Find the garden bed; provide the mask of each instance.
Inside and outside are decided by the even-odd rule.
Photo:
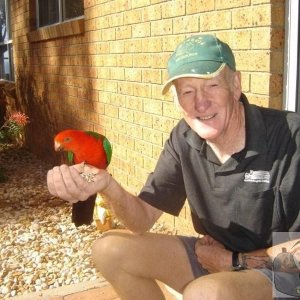
[[[90,258],[91,250],[91,245],[95,239],[101,235],[94,224],[77,228],[71,222],[71,206],[65,202],[51,196],[46,188],[46,174],[50,166],[34,157],[30,152],[23,148],[17,148],[12,145],[0,145],[0,165],[3,169],[7,178],[6,182],[0,182],[0,207],[1,211],[0,224],[0,299],[75,283],[97,279],[97,275]]]

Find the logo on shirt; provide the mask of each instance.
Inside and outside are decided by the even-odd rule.
[[[264,182],[265,183],[269,183],[270,181],[270,173],[267,171],[257,171],[251,170],[247,173],[245,173],[244,183],[245,182],[251,182],[260,183]]]

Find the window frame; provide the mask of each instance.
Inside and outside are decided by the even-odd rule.
[[[14,68],[13,57],[13,45],[11,29],[11,21],[10,0],[4,0],[5,4],[6,25],[7,35],[7,39],[4,39],[4,41],[0,43],[0,47],[6,46],[8,53],[8,62],[10,71],[9,75],[9,79],[5,78],[2,78],[1,73],[0,76],[0,80],[9,81],[14,82],[15,80]]]
[[[299,84],[300,74],[300,15],[299,10],[300,6],[298,0],[287,0],[285,3],[285,9],[286,13],[285,18],[286,22],[285,27],[286,32],[285,37],[285,48],[284,71],[283,100],[283,107],[285,110],[294,111],[300,112],[300,82]]]

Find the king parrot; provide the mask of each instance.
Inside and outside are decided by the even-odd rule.
[[[98,133],[91,131],[87,131],[69,129],[59,132],[54,139],[54,143],[55,151],[66,151],[68,163],[71,164],[85,163],[100,169],[106,169],[110,163],[112,155],[112,146],[108,139],[104,136]],[[84,224],[88,225],[92,223],[93,219],[93,212],[97,195],[96,194],[89,197],[87,200],[74,203],[72,207],[72,221],[77,227]]]

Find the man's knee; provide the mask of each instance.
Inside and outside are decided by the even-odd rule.
[[[223,288],[221,283],[217,280],[215,280],[206,276],[197,279],[189,283],[185,288],[183,294],[183,299],[186,300],[200,300],[204,299],[217,300],[224,300],[224,291],[222,292]]]
[[[115,270],[120,264],[120,260],[122,259],[122,255],[124,255],[124,251],[122,251],[122,247],[121,242],[119,236],[113,233],[108,232],[100,238],[95,241],[92,247],[92,258],[97,268],[104,276],[107,271],[111,272]]]

